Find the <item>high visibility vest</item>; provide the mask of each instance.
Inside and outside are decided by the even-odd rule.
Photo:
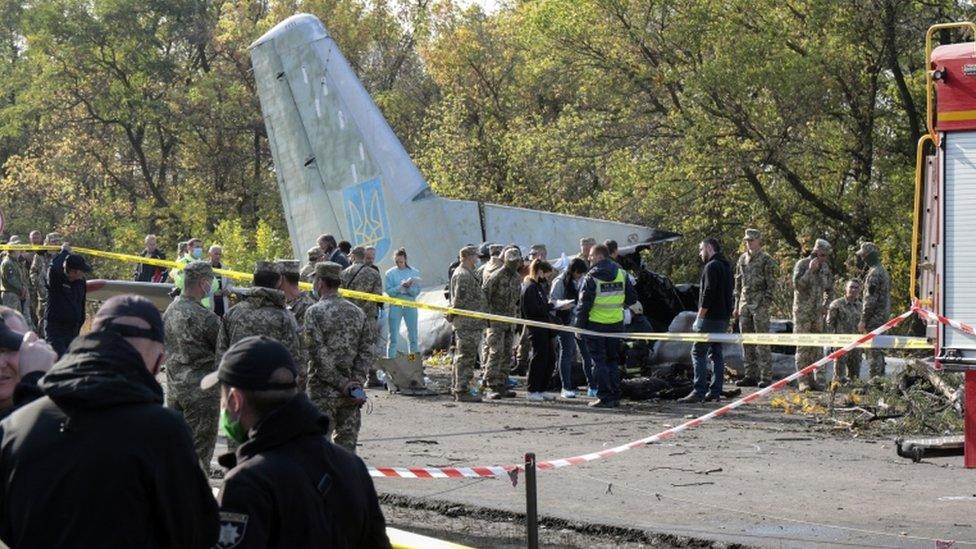
[[[596,289],[594,303],[589,315],[589,321],[600,324],[615,324],[623,322],[624,318],[623,308],[625,300],[626,272],[618,267],[615,279],[607,282],[594,278]]]

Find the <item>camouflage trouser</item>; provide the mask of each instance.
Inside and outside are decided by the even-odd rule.
[[[182,414],[191,431],[195,451],[205,471],[209,473],[211,460],[214,452],[219,422],[220,397],[218,392],[214,390],[204,392],[198,388],[176,388],[169,384],[166,398],[168,407]]]
[[[452,391],[456,394],[464,393],[468,391],[477,360],[477,354],[481,343],[483,330],[479,329],[470,330],[466,329],[459,330],[455,328],[455,353],[453,365],[453,378]]]
[[[514,332],[512,326],[504,323],[491,323],[486,333],[487,361],[483,377],[483,382],[486,387],[497,392],[504,392],[508,389],[506,385],[511,369],[511,363],[514,338]]]
[[[47,299],[39,296],[36,305],[38,321],[36,328],[36,332],[41,339],[46,338],[46,331],[45,329],[46,323],[45,319],[47,307]]]
[[[842,381],[848,379],[860,379],[861,349],[854,349],[846,355],[837,360],[834,365],[835,370],[834,377],[834,381]]]
[[[815,347],[797,346],[795,356],[796,368],[797,372],[823,357],[823,347]],[[814,318],[794,318],[794,333],[801,334],[808,334],[806,333],[818,334],[823,333],[823,319],[819,315]],[[800,378],[799,382],[801,386],[818,380],[818,374],[815,370],[811,375]]]
[[[361,416],[360,407],[352,405],[345,405],[346,399],[338,395],[336,391],[330,387],[324,387],[313,378],[309,378],[308,387],[308,396],[315,405],[329,420],[331,440],[336,444],[345,448],[350,451],[355,453],[358,436],[361,425]]]
[[[520,372],[526,372],[528,368],[532,347],[529,337],[529,331],[527,327],[523,326],[519,326],[515,329],[519,331],[519,336],[516,351],[516,369]]]
[[[31,324],[37,332],[40,321],[38,316],[37,301],[37,292],[33,289],[29,291],[29,296],[25,306],[27,310]]]
[[[868,362],[869,368],[869,374],[871,378],[885,375],[885,355],[884,350],[878,349],[865,349],[864,352]],[[888,320],[887,315],[883,317],[865,318],[864,321],[866,330],[870,331],[882,325]]]
[[[744,355],[745,377],[760,380],[769,381],[771,377],[771,352],[769,346],[743,345]],[[750,309],[749,307],[743,307],[739,316],[740,333],[769,333],[769,313],[767,309],[763,308]]]
[[[13,309],[23,314],[29,326],[31,322],[29,312],[25,311],[24,304],[17,293],[4,291],[0,293],[0,299],[3,305]]]

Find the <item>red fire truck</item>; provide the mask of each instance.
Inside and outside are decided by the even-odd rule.
[[[941,45],[933,49],[933,39],[937,34],[950,33],[954,29],[967,29],[976,37],[976,24],[964,22],[935,25],[929,29],[926,40],[927,84],[927,133],[918,142],[912,264],[913,272],[911,294],[921,306],[950,319],[976,325],[976,42]],[[931,323],[927,332],[935,349],[935,367],[966,372],[966,391],[965,463],[967,467],[976,467],[976,336],[938,323]]]

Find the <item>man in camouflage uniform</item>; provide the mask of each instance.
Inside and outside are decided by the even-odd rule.
[[[514,325],[503,322],[489,322],[486,336],[488,351],[483,383],[488,389],[486,396],[489,400],[496,400],[505,397],[515,397],[515,392],[507,389],[507,382],[511,368],[514,334]],[[521,262],[521,256],[517,248],[508,248],[504,254],[504,267],[492,273],[483,283],[483,288],[489,313],[511,317],[517,316],[520,293],[520,277],[518,272]]]
[[[733,318],[738,317],[740,333],[767,333],[769,329],[770,313],[776,285],[776,274],[777,268],[775,260],[762,249],[763,242],[760,231],[756,229],[746,229],[744,239],[747,249],[737,261],[734,273],[734,297]],[[745,376],[735,384],[740,387],[766,387],[771,380],[771,354],[769,346],[744,345]]]
[[[328,418],[333,442],[355,453],[361,422],[360,408],[365,402],[364,384],[367,378],[369,365],[375,360],[373,320],[367,318],[361,309],[337,294],[341,283],[341,265],[331,262],[324,262],[316,265],[314,284],[321,299],[307,311],[305,337],[309,353],[308,396]]]
[[[258,261],[253,276],[253,288],[242,290],[242,300],[223,315],[218,341],[216,361],[231,345],[244,338],[255,335],[263,335],[274,338],[287,347],[298,365],[304,364],[304,354],[299,334],[298,323],[286,307],[284,292],[277,288],[280,282],[280,275],[272,263],[265,261]]]
[[[324,260],[324,253],[320,247],[316,246],[307,250],[307,264],[301,269],[300,274],[301,278],[306,281],[311,282],[314,274],[315,264]]]
[[[366,248],[357,246],[351,250],[349,258],[352,262],[349,267],[345,268],[340,274],[341,288],[359,292],[377,295],[383,295],[383,283],[382,276],[377,269],[370,267],[366,262]],[[379,318],[380,302],[358,299],[350,299],[350,301],[362,309],[368,320],[371,328],[370,339],[376,343],[379,338],[379,324],[375,321]],[[370,387],[383,386],[376,378],[376,363],[372,361],[369,365]]]
[[[20,312],[29,320],[29,311],[25,306],[29,297],[27,273],[23,270],[20,259],[23,252],[17,251],[7,251],[0,265],[0,296],[4,305]],[[20,238],[14,234],[7,243],[13,245],[21,244]]]
[[[501,257],[504,246],[497,244],[489,244],[489,259],[480,266],[475,269],[474,273],[482,285],[487,278],[492,273],[504,266],[504,262]]]
[[[45,317],[47,313],[48,289],[48,271],[52,260],[56,252],[38,252],[34,256],[29,273],[32,283],[37,289],[37,300],[35,304],[38,318],[37,332],[39,337],[43,338],[46,336],[45,331]],[[46,235],[44,242],[45,245],[61,246],[62,242],[61,236],[57,233],[52,232]]]
[[[167,308],[163,316],[165,336],[166,366],[166,405],[182,414],[191,430],[195,449],[204,471],[208,472],[216,440],[219,412],[219,395],[216,390],[204,391],[200,388],[200,380],[212,371],[216,362],[216,348],[221,324],[220,317],[200,302],[210,291],[215,272],[207,261],[193,261],[184,268],[184,290]]]
[[[350,253],[351,265],[343,270],[340,275],[342,288],[363,293],[378,295],[383,295],[383,283],[382,278],[378,270],[369,267],[365,262],[365,248],[361,247],[352,248]],[[361,308],[368,319],[374,320],[378,317],[379,307],[379,302],[359,299],[348,300]]]
[[[861,322],[861,303],[860,299],[861,287],[861,282],[855,279],[848,281],[845,290],[845,296],[832,301],[829,306],[826,317],[826,332],[837,334],[855,334]],[[856,348],[835,362],[835,368],[834,381],[842,382],[846,380],[860,379],[861,350]]]
[[[469,387],[477,361],[477,355],[486,324],[484,320],[463,316],[452,315],[450,319],[455,333],[456,349],[453,366],[453,379],[452,392],[456,401],[467,402],[481,402],[480,397],[470,392]],[[451,308],[482,312],[487,311],[487,305],[481,285],[473,271],[478,252],[477,248],[471,246],[460,249],[459,256],[461,263],[453,274],[450,282]]]
[[[827,306],[832,298],[833,277],[828,261],[831,250],[830,244],[826,240],[817,239],[811,255],[798,261],[794,268],[792,278],[794,289],[793,311],[794,333],[809,333],[816,334],[823,333],[823,324]],[[797,372],[819,359],[822,348],[798,346],[796,352],[796,366]],[[823,390],[817,380],[817,373],[800,378],[799,390]]]
[[[888,320],[890,315],[890,303],[891,281],[888,273],[881,263],[879,247],[870,242],[864,242],[856,254],[868,267],[868,271],[865,276],[863,285],[864,291],[861,321],[858,327],[860,332],[870,331],[880,326]],[[869,365],[869,373],[871,377],[884,376],[885,372],[885,358],[884,351],[879,349],[865,350]]]
[[[29,314],[28,318],[35,329],[39,324],[39,320],[37,314],[37,301],[38,291],[34,280],[30,275],[30,271],[33,261],[37,254],[43,252],[27,252],[22,254],[20,258],[22,271],[26,275],[28,286],[28,299],[24,308]],[[28,241],[31,245],[38,246],[43,243],[43,237],[40,231],[34,230],[29,233]]]
[[[317,301],[309,292],[302,290],[299,285],[300,281],[299,260],[276,260],[276,267],[281,276],[280,288],[285,295],[286,308],[293,314],[300,331],[303,329],[305,312]]]

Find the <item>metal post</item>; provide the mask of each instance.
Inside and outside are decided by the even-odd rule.
[[[537,497],[536,470],[536,456],[532,452],[525,454],[525,476],[526,498],[527,540],[527,545],[529,549],[538,549],[539,545],[538,532]]]
[[[968,368],[965,373],[965,381],[964,390],[965,394],[964,403],[964,464],[966,468],[976,468],[976,371]]]

